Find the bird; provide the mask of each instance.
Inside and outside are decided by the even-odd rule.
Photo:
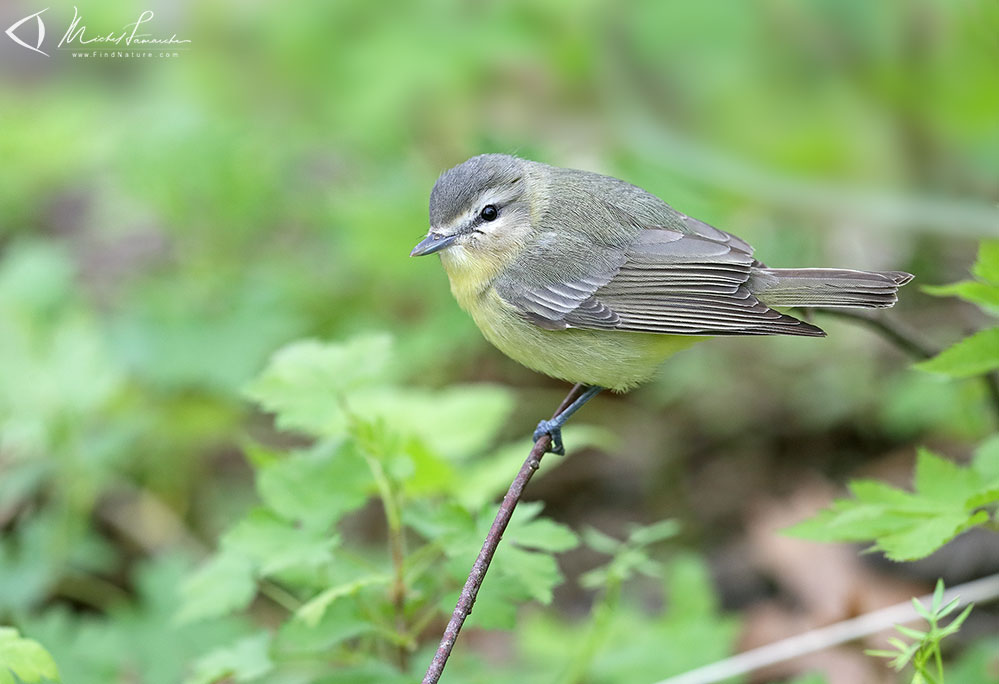
[[[823,329],[779,310],[792,307],[839,307],[884,308],[895,305],[898,289],[914,277],[903,271],[870,271],[836,268],[770,268],[755,257],[753,247],[738,237],[678,211],[657,196],[623,180],[589,171],[558,167],[505,154],[481,154],[444,171],[433,186],[429,202],[429,233],[411,250],[411,256],[438,254],[457,304],[469,313],[487,340],[512,359],[537,372],[586,387],[586,391],[554,419],[540,421],[533,439],[551,435],[550,451],[565,453],[560,430],[569,417],[604,388],[622,393],[649,379],[667,358],[697,342],[714,336],[759,335],[825,336]]]

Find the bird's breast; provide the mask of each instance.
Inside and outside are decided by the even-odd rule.
[[[619,391],[629,389],[649,378],[665,358],[703,338],[616,331],[570,329],[553,331],[540,328],[526,320],[516,309],[501,298],[494,288],[490,286],[476,293],[463,288],[452,279],[452,289],[462,308],[469,312],[487,340],[512,359],[531,369],[568,382],[597,385]]]

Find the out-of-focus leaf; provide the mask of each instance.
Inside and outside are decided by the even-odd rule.
[[[217,649],[200,658],[194,665],[192,674],[185,680],[185,684],[211,684],[221,680],[237,682],[248,682],[256,680],[272,671],[274,666],[268,654],[271,642],[271,635],[267,632],[261,632],[253,636],[243,638],[230,646]]]
[[[322,532],[348,512],[359,508],[368,498],[371,486],[371,475],[363,460],[350,444],[321,444],[310,450],[295,452],[285,459],[262,468],[257,475],[257,488],[264,503],[288,521]]]
[[[391,342],[387,335],[359,336],[340,344],[325,344],[311,340],[294,343],[276,352],[266,369],[247,387],[247,395],[267,410],[276,414],[278,426],[284,429],[298,430],[312,435],[335,437],[342,435],[345,427],[343,412],[344,393],[374,382],[381,377],[389,357]]]
[[[578,536],[568,527],[547,518],[539,517],[543,506],[540,502],[523,502],[517,507],[503,538],[522,547],[557,553],[575,548],[579,543]]]
[[[41,644],[32,639],[22,637],[16,629],[9,627],[0,627],[0,684],[14,684],[18,682],[33,684],[46,680],[59,680],[59,672],[54,660]]]
[[[373,585],[386,584],[392,581],[392,577],[385,575],[371,575],[353,581],[328,588],[301,606],[295,613],[295,617],[301,620],[310,627],[316,627],[331,604],[338,599],[352,595],[362,588]]]
[[[281,519],[267,509],[253,510],[222,537],[223,550],[235,552],[253,560],[262,575],[272,575],[288,568],[314,568],[332,560],[332,550],[338,543],[338,537],[322,531],[304,529]]]
[[[418,437],[434,452],[448,459],[465,460],[480,453],[491,443],[499,429],[504,425],[513,407],[513,397],[509,390],[497,386],[483,385],[465,385],[434,392],[405,388],[379,388],[353,393],[347,403],[350,412],[369,421],[380,420],[395,433]]]
[[[212,557],[193,574],[186,579],[181,588],[181,603],[176,617],[179,624],[222,615],[245,608],[256,594],[256,583],[254,577],[254,565],[247,557],[234,553],[226,553],[222,552]]]

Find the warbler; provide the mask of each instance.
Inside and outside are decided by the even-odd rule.
[[[569,416],[604,387],[620,393],[648,379],[667,357],[708,337],[722,335],[770,335],[825,336],[821,328],[779,311],[775,307],[890,307],[896,302],[898,288],[913,279],[908,272],[813,268],[770,268],[754,257],[754,249],[742,239],[683,214],[653,194],[617,178],[586,171],[556,167],[503,154],[477,155],[443,173],[434,184],[429,203],[430,230],[410,256],[439,254],[455,298],[493,345],[520,364],[552,377],[588,386],[587,391],[555,419],[540,423],[534,437],[551,434],[553,452],[564,453],[560,429]]]

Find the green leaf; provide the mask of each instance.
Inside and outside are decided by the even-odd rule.
[[[367,586],[390,583],[393,579],[387,575],[372,575],[328,588],[300,607],[295,613],[295,617],[301,620],[310,627],[316,627],[330,606],[338,599],[352,595]]]
[[[257,589],[253,574],[254,564],[247,558],[241,554],[221,552],[215,555],[185,580],[181,588],[181,602],[176,618],[181,624],[223,615],[243,609],[248,605],[255,595]]]
[[[549,604],[553,597],[553,590],[563,579],[554,557],[546,553],[535,552],[508,545],[498,550],[494,560],[494,565],[499,568],[503,576],[503,581],[513,582],[524,590],[527,596],[545,605]]]
[[[623,545],[624,543],[612,537],[593,527],[588,527],[583,530],[582,537],[587,546],[601,553],[608,555],[614,555]]]
[[[0,684],[15,684],[15,681],[27,684],[34,684],[43,680],[59,680],[59,672],[54,660],[41,644],[34,640],[22,637],[16,629],[9,627],[0,627]]]
[[[979,445],[974,454],[973,463],[973,467],[979,474],[987,486],[999,486],[999,433],[987,439]]]
[[[267,509],[254,509],[222,537],[222,550],[244,556],[254,562],[263,576],[272,575],[288,568],[305,569],[317,567],[332,560],[332,550],[338,543],[338,537],[325,534],[321,531],[305,529],[283,520]]]
[[[345,514],[360,507],[367,501],[372,484],[370,472],[361,456],[348,444],[321,444],[310,450],[297,452],[260,470],[257,476],[257,488],[263,502],[284,519],[318,531],[325,531]]]
[[[311,624],[299,619],[287,620],[279,627],[275,648],[277,653],[306,657],[326,652],[338,644],[362,635],[371,634],[377,630],[369,615],[364,614],[363,607],[358,601],[334,601],[326,607],[317,623]]]
[[[575,548],[579,545],[578,536],[567,526],[546,518],[539,517],[543,505],[539,502],[526,502],[520,504],[516,510],[504,535],[504,539],[523,547],[556,553]]]
[[[255,635],[241,639],[230,646],[214,650],[201,658],[195,663],[193,673],[185,680],[185,684],[212,684],[223,680],[234,682],[247,682],[255,680],[266,675],[274,669],[274,665],[270,659],[269,654],[271,635],[265,631]]]
[[[915,476],[915,489],[917,494],[929,500],[946,503],[962,502],[982,489],[983,483],[978,472],[970,468],[963,468],[952,462],[935,455],[922,447],[918,452]]]
[[[836,500],[830,508],[787,530],[787,534],[817,541],[871,541],[892,560],[913,560],[927,556],[970,527],[987,523],[989,519],[988,513],[977,508],[994,500],[999,493],[977,468],[959,466],[926,450],[919,450],[915,476],[915,493],[909,493],[879,482],[862,480],[851,482],[850,488],[856,498]],[[985,468],[990,467],[991,451],[991,445],[985,451]]]
[[[395,434],[417,437],[434,452],[448,459],[459,460],[467,459],[480,453],[493,442],[498,431],[505,423],[514,405],[512,393],[503,387],[483,384],[451,387],[445,390],[433,391],[405,388],[373,388],[354,393],[347,402],[348,410],[353,414],[373,423],[380,421],[389,426]]]
[[[931,359],[918,363],[915,367],[928,372],[938,373],[957,378],[968,377],[999,369],[999,326],[980,331],[958,342]]]
[[[934,286],[925,286],[921,289],[929,294],[936,296],[955,296],[972,303],[987,307],[999,307],[999,285],[992,284],[975,281],[962,281],[953,284]]]
[[[390,356],[391,340],[386,334],[363,336],[338,344],[308,340],[292,343],[275,353],[266,369],[247,387],[246,394],[268,411],[275,413],[278,427],[318,436],[340,436],[344,433],[343,398],[346,393],[373,383],[381,378]]]
[[[701,559],[691,554],[680,554],[671,561],[666,579],[666,585],[671,619],[680,622],[716,614],[719,606],[715,591],[707,568]]]
[[[912,561],[928,556],[958,535],[971,527],[988,522],[989,518],[985,511],[980,511],[972,515],[958,513],[954,514],[942,514],[916,522],[903,531],[884,535],[877,538],[877,547],[884,551],[886,557],[895,561]]]
[[[999,286],[999,240],[984,240],[980,243],[978,255],[976,262],[972,269],[972,273],[978,278],[988,283]]]
[[[629,542],[641,546],[645,546],[672,538],[679,534],[681,527],[679,522],[671,519],[667,519],[649,525],[641,526],[634,526],[629,533]]]

